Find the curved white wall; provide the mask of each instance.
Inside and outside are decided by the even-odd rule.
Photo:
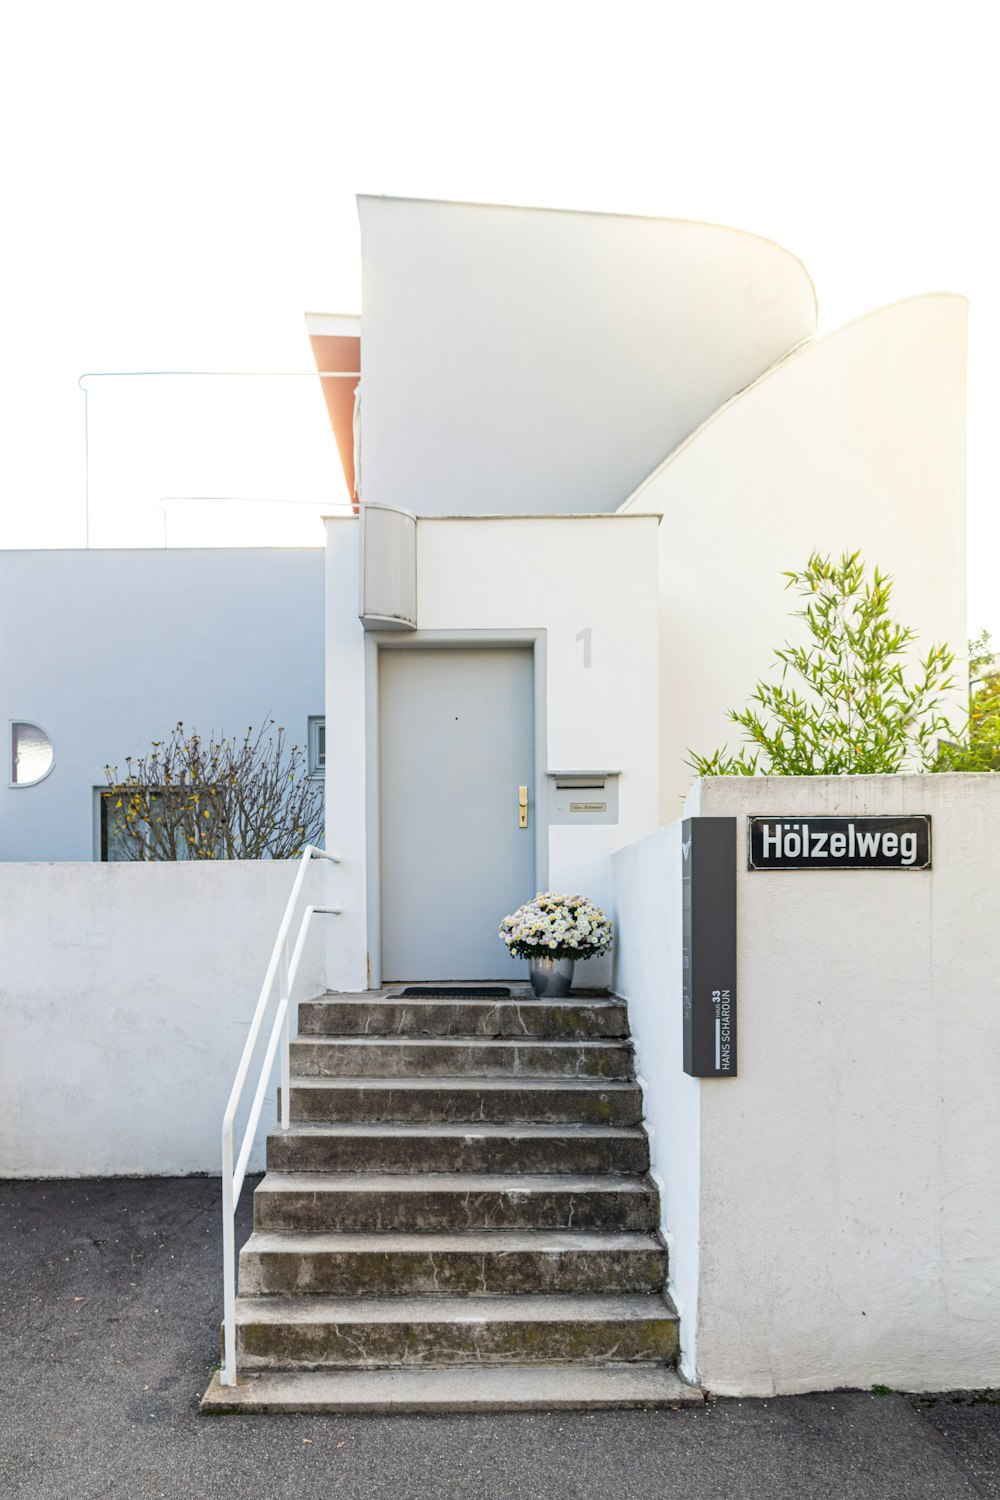
[[[663,514],[660,533],[661,744],[663,759],[663,819],[675,817],[693,774],[683,765],[688,746],[704,752],[737,740],[725,710],[744,705],[757,679],[772,672],[773,650],[800,628],[789,616],[799,601],[784,588],[783,570],[801,568],[813,548],[832,553],[855,549],[895,577],[894,613],[919,632],[919,648],[944,640],[963,655],[966,635],[965,438],[966,301],[958,296],[934,293],[884,308],[795,353],[716,413],[636,491],[623,508]]]
[[[364,197],[359,200],[363,264],[361,468],[364,500],[426,514],[607,512],[617,508],[646,474],[711,412],[815,330],[815,293],[801,262],[768,240],[717,226],[628,216]]]

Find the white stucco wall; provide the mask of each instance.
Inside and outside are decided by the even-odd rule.
[[[599,516],[566,518],[420,519],[417,529],[419,630],[513,629],[528,626],[545,629],[547,770],[619,770],[619,823],[575,828],[554,823],[549,829],[548,889],[583,892],[601,904],[610,896],[606,855],[656,826],[658,765],[655,686],[657,675],[655,517],[638,517],[632,530],[624,517]],[[582,983],[603,983],[607,960],[591,960],[581,974]],[[577,634],[590,630],[590,666]]]
[[[326,983],[333,991],[359,991],[368,988],[368,873],[367,869],[365,641],[358,613],[360,585],[360,522],[352,516],[326,519],[326,723],[327,727],[326,848],[339,856],[344,911],[327,933]]]
[[[548,844],[548,888],[579,890],[601,903],[609,897],[607,854],[655,827],[658,808],[656,574],[655,517],[606,517],[490,518],[420,518],[417,524],[417,632],[454,632],[544,630],[545,641],[547,770],[620,770],[618,824],[582,827],[550,826]],[[332,936],[327,978],[331,988],[363,989],[368,983],[367,955],[361,939],[367,924],[369,882],[378,872],[367,868],[365,794],[364,641],[358,617],[358,522],[337,519],[328,522],[327,693],[328,761],[339,768],[327,786],[327,846],[343,855],[346,919]],[[582,982],[600,984],[606,976],[606,960],[595,960],[581,973]],[[590,667],[576,635],[590,630]]]
[[[650,1119],[668,1116],[674,1133],[668,1149],[687,1169],[677,1203],[683,1224],[671,1220],[668,1174],[667,1225],[682,1237],[676,1271],[687,1299],[693,1235],[699,1241],[697,1314],[688,1307],[684,1343],[702,1383],[721,1394],[763,1394],[881,1383],[901,1389],[971,1388],[1000,1382],[1000,1262],[995,1254],[1000,1195],[994,1148],[1000,1132],[999,925],[1000,778],[985,776],[729,779],[703,782],[690,799],[689,812],[738,818],[738,1078],[691,1082],[679,1071],[680,971],[677,951],[656,936],[664,910],[675,911],[679,881],[675,826],[615,858],[622,937],[618,974],[636,1018],[639,1066],[647,1083]],[[751,812],[858,814],[930,813],[933,821],[933,869],[928,872],[750,872],[745,869],[745,816]],[[662,857],[660,879],[638,880],[635,872]],[[666,1039],[646,1020],[659,1002]],[[699,1097],[693,1113],[683,1103],[693,1088]],[[697,1229],[689,1220],[697,1197]]]
[[[295,871],[292,862],[83,864],[78,863],[0,864],[0,1177],[220,1174],[222,1118]],[[322,991],[322,938],[315,925],[339,919],[315,917],[293,1001]],[[309,873],[306,900],[336,899],[336,871],[325,862]],[[276,1117],[275,1086],[271,1080],[252,1168],[264,1165],[260,1143]]]
[[[637,1075],[643,1088],[644,1120],[650,1144],[651,1173],[660,1191],[660,1227],[669,1248],[669,1291],[681,1316],[681,1369],[688,1378],[697,1380],[696,1340],[700,1268],[699,1264],[701,1084],[682,1072],[682,1033],[675,991],[681,975],[682,941],[681,888],[676,875],[681,863],[681,824],[676,820],[615,853],[612,862],[610,911],[615,927],[613,987],[628,999],[629,1028],[636,1048]]]
[[[815,330],[816,294],[798,259],[766,239],[719,226],[623,215],[364,197],[359,199],[363,281],[361,414],[362,494],[365,500],[422,514],[596,512],[614,510],[650,470],[718,406]]]
[[[268,716],[287,729],[286,741],[305,745],[308,717],[323,714],[323,549],[243,548],[0,551],[0,723],[9,755],[8,720],[38,721],[54,741],[55,767],[45,780],[34,786],[9,788],[7,772],[0,782],[0,860],[89,860],[97,856],[94,788],[105,784],[103,766],[147,753],[151,740],[165,738],[179,719],[203,731],[239,735]]]
[[[772,674],[774,648],[802,634],[801,623],[788,618],[801,602],[785,588],[784,570],[801,569],[813,548],[834,555],[859,549],[868,563],[894,575],[893,612],[919,632],[918,650],[944,640],[964,656],[966,636],[965,431],[966,302],[943,294],[915,298],[876,312],[798,351],[724,407],[638,488],[626,507],[663,513],[660,537],[661,740],[663,756],[663,820],[677,816],[691,773],[684,763],[690,747],[704,754],[737,739],[725,711],[744,706],[758,678]]]

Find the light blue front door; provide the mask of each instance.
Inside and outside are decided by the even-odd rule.
[[[380,650],[379,723],[382,981],[526,978],[526,963],[511,959],[497,932],[500,920],[535,893],[533,658],[530,648],[415,648]],[[529,788],[527,827],[519,826],[519,790]]]

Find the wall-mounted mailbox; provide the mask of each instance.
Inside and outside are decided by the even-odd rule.
[[[618,790],[620,771],[573,771],[569,772],[549,772],[549,823],[554,824],[585,825],[590,824],[616,824],[618,820]]]

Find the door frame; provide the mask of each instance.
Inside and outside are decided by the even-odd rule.
[[[422,630],[403,633],[387,631],[365,633],[365,674],[366,888],[369,988],[378,989],[382,982],[382,893],[380,795],[380,652],[420,649],[456,649],[527,648],[532,649],[534,729],[534,840],[537,889],[545,889],[548,879],[548,835],[546,689],[547,632],[544,628],[532,629]]]

